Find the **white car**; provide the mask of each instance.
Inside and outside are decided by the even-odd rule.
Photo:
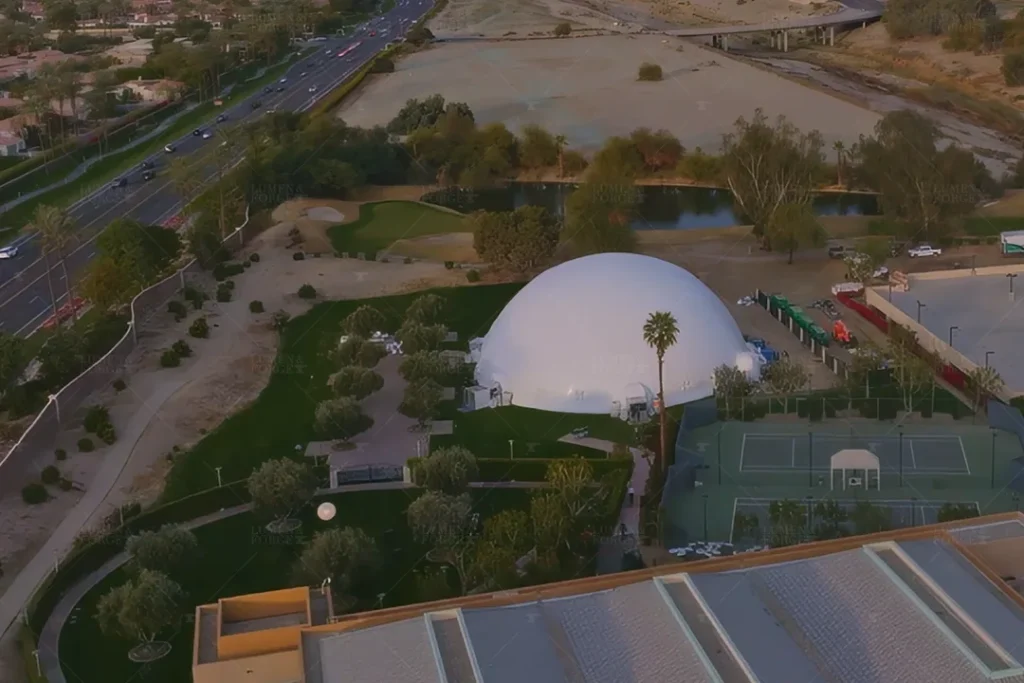
[[[283,77],[285,78],[281,78],[279,82],[280,84],[284,84],[288,81],[287,77]]]
[[[309,93],[313,93],[317,92],[317,88],[318,89],[316,85],[314,85],[310,87],[309,86],[308,91]]]
[[[201,137],[205,140],[210,139],[213,137],[213,133],[207,130],[203,132]]]
[[[923,257],[938,256],[942,254],[942,249],[936,248],[926,244],[910,248],[907,253],[912,258]]]
[[[19,251],[18,247],[14,246],[9,246],[0,248],[0,259],[12,259],[18,256]]]

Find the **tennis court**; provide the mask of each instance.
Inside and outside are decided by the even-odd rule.
[[[877,455],[882,472],[898,473],[902,470],[904,476],[923,475],[945,475],[952,476],[972,474],[965,447],[960,436],[949,434],[870,434],[806,433],[799,434],[771,433],[743,433],[740,451],[739,472],[792,473],[798,471],[829,472],[831,456],[844,449],[865,449]]]
[[[937,523],[939,510],[946,504],[971,506],[980,513],[981,507],[977,501],[956,501],[934,500],[920,501],[904,499],[879,500],[875,499],[832,499],[849,514],[853,512],[859,502],[868,502],[872,507],[888,510],[891,528],[902,528]],[[761,531],[770,529],[769,510],[770,504],[777,499],[767,498],[745,498],[739,497],[734,500],[733,521],[738,513],[757,516]],[[813,505],[826,499],[802,501],[808,513],[813,513]],[[808,519],[808,529],[813,528],[813,517]],[[730,532],[731,539],[734,532]]]

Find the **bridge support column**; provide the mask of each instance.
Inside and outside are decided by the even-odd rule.
[[[775,33],[773,32],[769,32],[769,45],[770,49],[774,49],[775,47]]]
[[[782,46],[783,52],[788,52],[788,30],[782,30]]]
[[[723,34],[722,39],[722,47],[723,51],[728,52],[728,36]]]
[[[834,46],[835,33],[835,27],[830,25],[829,30],[829,44],[830,46]]]

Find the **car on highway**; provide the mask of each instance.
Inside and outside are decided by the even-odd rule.
[[[192,131],[192,136],[197,137],[201,136],[203,132],[202,129],[198,128]]]
[[[933,247],[927,244],[923,244],[912,248],[907,251],[908,255],[912,258],[938,256],[942,254],[942,249]]]
[[[152,170],[146,170],[142,175],[142,180],[147,181],[153,180],[156,176],[156,172]]]
[[[299,76],[301,78],[305,77],[307,74],[307,72],[301,72]]]
[[[217,123],[221,123],[227,120],[228,116],[225,114],[221,114],[216,117],[216,121]]]
[[[314,61],[307,62],[307,68],[312,68],[316,66],[317,63]]]
[[[117,178],[111,182],[111,188],[116,189],[126,187],[128,183],[127,178],[123,177],[119,177],[121,178]]]
[[[261,105],[262,107],[262,102],[259,100],[254,100],[251,105],[251,108],[254,110],[258,109]]]
[[[308,91],[309,93],[313,93],[317,92],[318,87],[315,85],[308,87]]]
[[[164,146],[164,152],[169,154],[175,152],[176,148],[174,144],[168,144]]]
[[[273,92],[273,88],[269,86],[263,88],[263,93],[265,94],[269,94]]]
[[[147,161],[143,161],[140,167],[143,171],[154,168],[155,165],[154,162],[150,160],[145,160]]]
[[[283,84],[287,82],[287,77],[284,77],[280,79],[279,83]]]
[[[370,37],[374,37],[377,35],[376,32],[377,31],[370,31]]]
[[[286,88],[284,86],[280,86],[276,88],[276,92],[279,93],[285,92]]]
[[[212,132],[211,132],[207,130],[202,133],[202,139],[207,140],[212,138],[213,136]]]
[[[12,259],[18,257],[19,250],[17,246],[8,246],[6,247],[0,248],[0,259]]]

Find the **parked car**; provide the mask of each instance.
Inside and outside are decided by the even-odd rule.
[[[306,76],[307,74],[307,72],[301,72],[299,76],[301,78]]]
[[[221,114],[216,117],[216,121],[217,123],[221,123],[227,120],[228,116],[225,114]]]
[[[284,77],[280,79],[279,83],[283,84],[287,82],[287,77]]]
[[[127,186],[128,182],[126,177],[117,178],[111,182],[111,188],[114,189],[122,188]]]
[[[0,249],[0,259],[12,259],[17,257],[19,250],[17,246],[7,246]]]
[[[174,144],[168,144],[164,146],[164,152],[169,154],[175,152],[176,148]]]
[[[912,258],[938,256],[942,254],[942,249],[932,247],[931,245],[926,244],[922,244],[908,250],[908,255]]]
[[[829,258],[836,259],[842,259],[849,253],[849,249],[843,245],[833,245],[828,247],[827,253]]]
[[[145,181],[149,181],[153,180],[156,176],[156,172],[152,170],[147,170],[142,175],[142,179]]]

